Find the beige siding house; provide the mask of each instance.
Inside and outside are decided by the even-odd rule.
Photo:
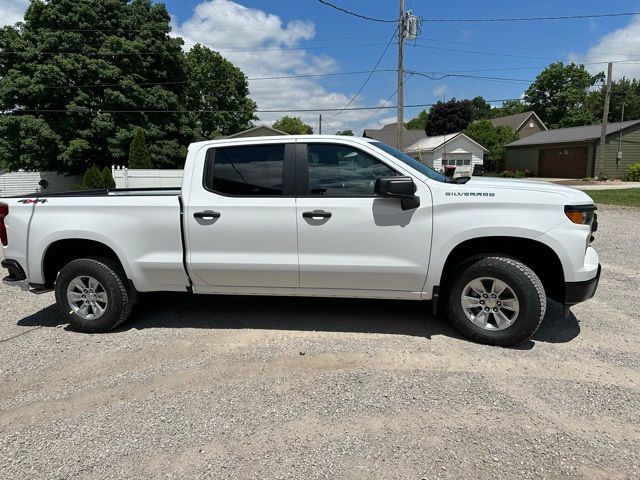
[[[259,125],[225,137],[226,138],[240,138],[262,136],[270,136],[289,135],[286,133],[281,131],[267,125]]]
[[[366,138],[374,139],[398,149],[397,140],[397,123],[394,122],[386,125],[380,129],[365,129],[362,136]],[[407,129],[403,126],[403,144],[400,150],[404,150],[418,141],[427,137],[425,130],[417,129]]]
[[[517,133],[520,139],[525,138],[536,133],[547,130],[547,128],[540,118],[532,111],[496,118],[489,120],[494,126],[507,126]]]

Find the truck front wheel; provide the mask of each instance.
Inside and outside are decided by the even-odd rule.
[[[132,302],[125,275],[116,263],[106,258],[90,257],[73,260],[62,268],[55,282],[55,293],[57,305],[63,315],[73,327],[83,332],[92,333],[106,332],[116,327],[126,320],[131,312]]]
[[[453,325],[465,336],[480,343],[503,346],[516,345],[529,339],[536,331],[543,320],[546,308],[546,295],[541,281],[531,269],[522,263],[510,258],[500,257],[487,257],[473,263],[456,278],[449,292],[448,305],[448,316]]]

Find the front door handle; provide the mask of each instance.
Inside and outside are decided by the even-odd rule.
[[[314,211],[303,212],[303,215],[302,213],[303,218],[329,218],[333,215],[329,212],[328,212],[321,210],[316,210]]]
[[[199,219],[203,219],[207,220],[217,218],[218,218],[222,215],[218,212],[216,212],[207,210],[207,211],[196,212],[193,214],[194,218]]]

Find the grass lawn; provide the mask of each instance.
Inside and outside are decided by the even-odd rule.
[[[593,199],[596,204],[601,203],[627,206],[640,207],[640,188],[628,188],[630,189],[606,190],[586,190],[585,192]]]

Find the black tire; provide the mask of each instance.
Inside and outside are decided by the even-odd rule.
[[[56,280],[55,287],[56,302],[61,313],[64,317],[75,329],[88,333],[98,333],[107,332],[117,327],[129,317],[133,304],[127,282],[126,276],[117,263],[107,258],[95,257],[90,257],[73,260],[62,268]],[[104,313],[98,318],[88,320],[75,313],[67,298],[67,290],[70,283],[77,277],[86,275],[95,278],[103,287],[108,299]]]
[[[502,257],[486,257],[469,265],[457,275],[451,286],[447,303],[447,316],[456,329],[466,337],[477,342],[491,345],[504,346],[510,346],[522,343],[529,339],[538,329],[544,317],[546,309],[546,296],[544,288],[539,278],[529,267],[514,259]],[[463,309],[461,298],[464,288],[469,282],[482,277],[491,277],[499,280],[507,284],[516,295],[519,306],[519,312],[511,325],[501,330],[488,330],[472,322]]]

